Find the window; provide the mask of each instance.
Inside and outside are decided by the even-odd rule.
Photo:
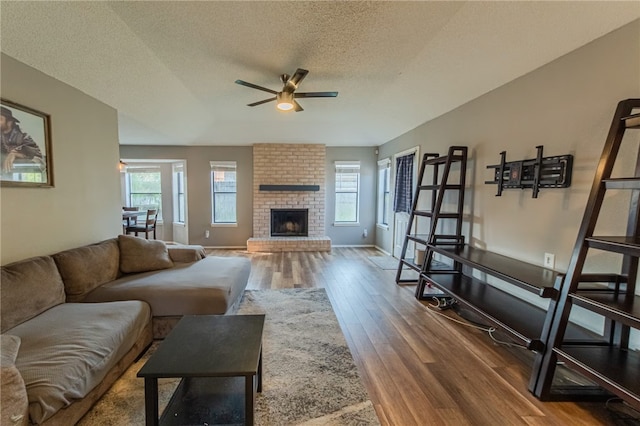
[[[377,203],[378,207],[377,212],[377,221],[378,225],[389,226],[390,198],[390,161],[388,158],[378,162],[378,192]]]
[[[161,203],[162,205],[161,178],[160,167],[146,167],[142,168],[128,167],[126,174],[126,182],[128,205],[131,207],[137,207],[141,210],[158,209],[158,220],[161,220],[162,214]]]
[[[336,161],[335,165],[336,169],[335,198],[335,222],[339,224],[357,224],[359,219],[359,195],[360,161]]]
[[[173,184],[174,188],[173,192],[174,196],[174,222],[185,224],[185,181],[184,166],[181,164],[173,164]]]
[[[237,224],[237,213],[236,202],[237,198],[236,165],[236,161],[211,161],[211,168],[212,207],[212,224]]]

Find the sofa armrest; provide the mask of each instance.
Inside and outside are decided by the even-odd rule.
[[[0,424],[13,426],[16,425],[28,425],[29,421],[28,412],[28,400],[25,383],[20,373],[15,365],[15,360],[17,356],[20,344],[20,338],[16,336],[4,334],[0,336]]]
[[[184,263],[197,261],[202,259],[207,256],[203,246],[195,245],[167,245],[169,255],[173,262],[182,262]]]

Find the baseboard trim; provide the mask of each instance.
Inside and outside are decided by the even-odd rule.
[[[204,246],[205,249],[241,249],[245,250],[248,248],[245,246]]]
[[[383,249],[376,245],[374,247],[383,253],[389,256],[392,256],[392,254]]]
[[[332,247],[339,248],[373,248],[376,246],[372,245],[332,245]]]

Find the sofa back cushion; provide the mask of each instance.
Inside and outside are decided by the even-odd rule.
[[[3,334],[7,330],[32,318],[54,306],[65,302],[64,284],[53,259],[47,255],[28,259],[7,265],[2,267],[0,273],[0,330]]]
[[[163,241],[148,240],[136,237],[125,235],[119,235],[118,240],[120,251],[120,268],[123,273],[135,273],[151,271],[170,268],[174,266],[173,262],[169,254],[167,246]]]
[[[116,239],[111,239],[99,243],[72,249],[58,253],[53,256],[64,282],[67,302],[78,302],[83,300],[85,295],[97,287],[118,278],[119,274],[119,247]]]

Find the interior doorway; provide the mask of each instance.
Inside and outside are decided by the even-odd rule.
[[[410,185],[412,196],[415,191],[419,164],[418,160],[419,156],[419,146],[398,153],[393,156],[393,173],[394,177],[393,196],[395,201],[399,190],[398,175],[398,159],[413,155],[413,166],[410,181],[405,181],[404,185]],[[410,214],[403,211],[396,212],[394,207],[393,234],[393,248],[392,253],[393,257],[400,258],[405,237],[409,222]],[[415,250],[415,244],[410,240],[407,250],[407,257],[412,258]],[[394,201],[394,206],[397,204]]]

